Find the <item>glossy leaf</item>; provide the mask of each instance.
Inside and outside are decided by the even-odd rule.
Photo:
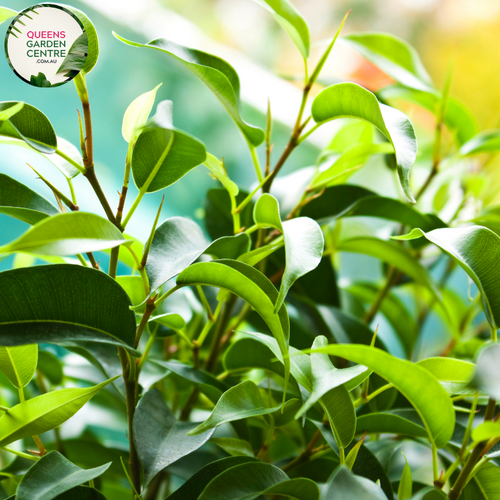
[[[470,393],[471,389],[466,389],[466,387],[473,377],[475,370],[475,364],[465,361],[451,358],[439,357],[433,357],[419,361],[418,364],[431,372],[449,394],[457,394]]]
[[[0,247],[0,253],[8,253],[21,252],[48,255],[69,255],[95,251],[118,246],[126,242],[122,234],[111,222],[93,213],[79,212],[67,212],[47,218],[39,222],[18,238],[10,243]]]
[[[344,117],[358,118],[369,122],[379,129],[394,147],[401,185],[407,197],[411,202],[415,201],[411,192],[409,175],[411,167],[416,160],[417,144],[414,129],[409,119],[401,112],[388,106],[379,103],[375,95],[357,84],[349,83],[341,83],[326,88],[314,99],[311,110],[312,116],[316,123],[321,124],[334,119]]]
[[[28,104],[24,104],[22,108],[15,114],[9,118],[4,120],[0,120],[0,135],[22,140],[34,149],[43,153],[54,153],[57,147],[57,140],[55,132],[48,118],[38,109]],[[0,102],[0,112],[5,111],[19,104],[15,101],[10,101],[6,102]]]
[[[136,141],[131,158],[131,167],[134,181],[138,189],[144,189],[149,193],[163,189],[175,183],[192,169],[205,161],[206,157],[205,145],[189,134],[178,129],[173,126],[172,111],[172,101],[163,101],[158,104],[156,113],[142,130]]]
[[[138,454],[144,469],[144,486],[147,486],[156,475],[170,464],[200,448],[213,435],[214,429],[210,428],[207,432],[194,436],[188,435],[188,432],[197,427],[196,423],[181,422],[177,420],[165,403],[161,394],[157,389],[152,389],[143,395],[135,412],[133,424],[134,428],[134,440]]]
[[[466,485],[461,496],[466,500],[472,499],[477,500],[498,500],[500,488],[500,468],[492,463],[486,463],[476,472]]]
[[[88,37],[85,32],[74,41],[69,50],[61,65],[57,71],[57,73],[62,73],[66,72],[65,76],[69,77],[75,75],[80,72],[85,64],[89,50]]]
[[[498,281],[500,277],[500,270],[496,264],[500,256],[500,237],[490,230],[479,226],[471,226],[463,228],[438,229],[427,233],[417,228],[409,234],[398,239],[415,239],[423,236],[446,252],[456,263],[460,265],[474,282],[482,294],[484,310],[490,324],[496,328],[500,327],[500,295],[497,288]]]
[[[124,139],[129,143],[134,141],[137,137],[142,129],[146,124],[154,104],[157,91],[162,84],[158,84],[154,89],[139,96],[129,105],[124,115],[122,125],[122,134]]]
[[[33,467],[31,467],[21,481],[16,493],[17,500],[51,500],[79,485],[92,480],[98,477],[102,474],[110,467],[111,463],[106,464],[96,468],[87,470],[82,469],[71,462],[57,451],[53,451],[42,457]]]
[[[280,217],[278,201],[271,195],[263,194],[256,203],[254,210],[254,219],[257,224],[261,224],[277,229],[283,233],[284,239],[286,265],[282,278],[278,298],[275,305],[275,311],[280,309],[290,288],[296,280],[317,267],[321,261],[324,245],[324,239],[320,227],[312,219],[301,217],[286,221],[282,223]]]
[[[4,7],[0,7],[0,24],[18,15],[18,12],[8,8]]]
[[[432,82],[420,59],[419,55],[411,45],[399,38],[389,34],[381,33],[357,33],[346,36],[343,39],[344,44],[356,51],[397,81],[408,87],[423,90],[427,90],[432,87]]]
[[[307,23],[291,3],[287,0],[253,0],[258,4],[271,13],[290,37],[299,50],[303,58],[306,59],[309,57],[310,43],[309,29]]]
[[[254,455],[252,448],[249,442],[240,439],[232,438],[213,438],[209,441],[217,445],[221,448],[227,453],[232,456],[244,456],[253,457]]]
[[[480,133],[473,137],[460,148],[460,154],[466,156],[470,156],[483,153],[497,153],[500,149],[500,130],[492,129],[494,130],[487,130]]]
[[[95,386],[87,388],[76,388],[64,389],[47,393],[25,401],[11,408],[8,413],[4,413],[0,418],[0,447],[6,446],[15,441],[31,436],[41,434],[57,427],[73,416],[77,412],[100,390],[118,377],[115,377]]]
[[[258,499],[263,495],[280,495],[299,500],[319,500],[319,489],[313,481],[304,478],[296,479],[291,479],[280,469],[274,465],[260,462],[249,462],[228,469],[213,479],[206,487],[197,500],[237,500],[241,499],[250,500]]]
[[[223,237],[210,244],[207,240],[197,224],[188,219],[180,217],[172,217],[159,226],[155,232],[146,267],[152,293],[169,280],[181,272],[196,260],[204,253],[211,255],[217,258],[230,258],[235,259],[240,255],[248,251],[250,246],[250,240],[248,234],[241,234],[234,236]]]
[[[379,349],[358,345],[330,345],[318,351],[341,357],[366,366],[388,381],[408,399],[420,416],[427,430],[429,439],[439,448],[445,446],[453,434],[455,419],[455,415],[451,400],[439,383],[426,369],[409,361],[396,358]]]
[[[0,346],[0,372],[3,373],[16,388],[20,389],[26,386],[31,380],[36,370],[38,358],[38,344],[29,344],[24,346],[8,347]]]
[[[128,348],[134,346],[135,332],[135,322],[134,313],[128,309],[131,303],[123,289],[112,279],[99,270],[66,264],[17,269],[0,273],[0,345],[9,346],[46,342],[53,343],[72,341],[88,341],[109,343]]]
[[[219,57],[194,49],[192,49],[163,38],[157,39],[145,44],[129,41],[114,33],[115,37],[124,43],[132,46],[152,48],[160,51],[176,60],[189,70],[196,76],[212,91],[222,104],[250,144],[257,146],[263,142],[265,134],[262,129],[252,126],[243,121],[240,115],[239,104],[239,97],[240,85],[238,76],[233,67]]]
[[[268,408],[265,405],[258,388],[253,381],[244,381],[226,391],[220,398],[210,416],[206,421],[188,432],[188,435],[194,436],[215,428],[223,424],[240,420],[251,417],[270,414],[280,409],[280,407]]]
[[[200,285],[213,286],[225,289],[240,297],[252,306],[267,324],[278,344],[285,363],[285,393],[290,369],[290,361],[288,356],[289,334],[289,320],[286,308],[283,304],[276,315],[274,307],[278,297],[278,293],[274,286],[264,275],[249,265],[240,262],[228,260],[219,260],[214,262],[194,264],[183,271],[177,278],[177,285]]]
[[[97,489],[86,486],[78,486],[58,496],[56,500],[107,500],[105,496],[99,491]]]
[[[408,500],[412,495],[412,487],[413,483],[411,470],[405,456],[405,465],[403,469],[402,476],[399,484],[398,491],[398,500]]]
[[[204,165],[208,168],[212,175],[220,181],[228,192],[234,196],[237,196],[239,192],[239,188],[234,182],[230,180],[224,167],[222,163],[214,156],[208,153],[207,152],[207,157],[204,163]]]
[[[4,174],[0,174],[0,213],[13,217],[29,224],[34,224],[51,215],[60,213],[50,202],[37,193],[16,180]]]
[[[386,500],[387,497],[378,485],[368,479],[354,474],[345,466],[341,466],[338,471],[334,472],[335,476],[326,493],[325,500],[344,500],[347,498],[356,498],[356,500]]]
[[[427,436],[427,432],[425,428],[408,419],[401,415],[390,413],[371,413],[366,415],[362,415],[357,418],[356,434],[361,435],[365,432],[369,434],[375,434],[384,433],[395,434],[417,438]]]
[[[472,438],[474,442],[478,443],[483,441],[487,441],[494,438],[500,438],[500,423],[496,422],[487,421],[479,425],[473,429],[472,434]]]

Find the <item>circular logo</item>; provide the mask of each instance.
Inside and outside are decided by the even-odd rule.
[[[58,4],[38,4],[23,11],[13,20],[8,29],[5,41],[5,48],[7,59],[12,69],[19,78],[33,86],[42,87],[55,87],[63,84],[73,79],[78,74],[85,63],[88,52],[88,37],[80,20],[68,10]]]

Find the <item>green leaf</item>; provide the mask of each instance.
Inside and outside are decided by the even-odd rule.
[[[299,500],[319,500],[320,491],[313,481],[304,478],[296,479],[291,479],[280,469],[274,465],[260,462],[250,462],[232,467],[215,477],[205,488],[197,500],[252,500],[257,499],[264,495],[280,495]]]
[[[158,104],[156,114],[142,130],[137,139],[132,152],[131,167],[134,181],[138,189],[144,189],[149,193],[163,189],[175,183],[192,169],[205,161],[206,157],[206,152],[204,144],[189,134],[178,129],[173,126],[171,101],[163,101]]]
[[[197,427],[196,423],[178,422],[175,417],[165,403],[158,389],[151,389],[143,395],[135,412],[133,423],[134,431],[134,441],[140,459],[144,469],[144,486],[146,487],[156,475],[172,463],[198,449],[210,438],[214,431],[213,427],[202,434],[195,436],[189,435],[188,432]]]
[[[477,471],[477,472],[468,482],[465,487],[461,496],[465,500],[498,500],[500,497],[500,468],[492,463],[487,463]]]
[[[346,45],[359,53],[381,69],[386,73],[397,81],[408,87],[423,90],[427,90],[432,89],[432,81],[424,67],[417,52],[413,47],[403,40],[390,34],[380,33],[362,33],[358,34],[352,34],[343,38],[343,41]]]
[[[0,119],[0,135],[22,140],[37,151],[47,154],[54,153],[57,148],[57,140],[55,132],[48,118],[38,109],[28,104],[24,103],[21,109],[12,116],[4,120]],[[0,112],[3,112],[17,105],[18,101],[12,101],[8,102],[0,102]]]
[[[88,51],[85,63],[80,71],[84,74],[90,73],[95,66],[97,62],[99,54],[99,44],[96,30],[93,24],[85,13],[71,6],[65,5],[66,10],[67,9],[77,17],[82,24],[88,39]]]
[[[131,303],[123,289],[110,277],[98,270],[65,264],[16,269],[0,273],[0,345],[9,346],[46,342],[53,343],[82,340],[108,343],[131,348],[134,344],[136,327],[134,313],[128,309]]]
[[[398,500],[408,500],[412,495],[412,487],[413,483],[411,470],[405,456],[405,465],[403,469],[402,476],[399,484],[398,491]]]
[[[52,87],[52,86],[51,82],[47,79],[45,74],[39,71],[38,75],[31,75],[30,80],[30,84],[34,86],[46,88],[48,87]]]
[[[295,218],[281,223],[278,201],[272,195],[265,193],[258,200],[254,209],[254,219],[256,223],[272,227],[282,232],[284,237],[286,266],[282,278],[278,298],[275,305],[275,311],[279,310],[284,301],[289,289],[297,279],[316,268],[321,261],[324,245],[323,233],[317,223],[306,217]]]
[[[0,7],[0,24],[18,15],[18,12],[8,8],[4,7]]]
[[[78,486],[58,496],[56,500],[106,500],[106,497],[99,491],[93,488],[86,486]]]
[[[47,393],[28,400],[13,407],[0,418],[0,447],[6,446],[11,443],[20,439],[44,433],[57,427],[73,416],[77,412],[100,390],[118,377],[118,376],[89,388],[76,388],[64,389]]]
[[[386,433],[412,437],[427,437],[427,432],[425,428],[406,418],[402,415],[391,413],[379,412],[381,413],[371,413],[366,415],[362,415],[357,418],[356,433],[358,435],[365,433],[372,434]]]
[[[253,0],[258,4],[272,14],[278,22],[287,33],[298,49],[305,60],[309,57],[310,45],[310,38],[308,25],[300,14],[288,0]]]
[[[115,33],[112,34],[119,40],[131,46],[152,48],[160,51],[179,62],[201,80],[215,95],[223,105],[246,139],[252,146],[257,146],[263,142],[265,135],[263,130],[248,124],[241,119],[239,108],[239,97],[240,85],[238,76],[234,68],[221,58],[198,50],[189,48],[163,38],[154,40],[146,44],[142,44],[126,40]]]
[[[479,390],[487,394],[492,398],[496,400],[500,400],[500,345],[494,343],[481,350],[478,358],[476,371],[470,385],[474,388]]]
[[[235,259],[240,255],[248,251],[250,247],[250,237],[246,234],[241,234],[234,236],[223,237],[212,243],[208,242],[199,226],[190,220],[182,217],[172,217],[159,226],[155,232],[146,266],[146,271],[150,282],[151,293],[155,292],[159,287],[178,274],[195,261],[204,253],[211,255],[217,258],[230,258]]]
[[[47,217],[59,213],[57,209],[48,201],[37,193],[16,180],[4,174],[0,174],[0,213],[13,217],[29,224],[34,224]]]
[[[500,130],[493,129],[495,130],[489,130],[483,131],[473,137],[460,148],[460,154],[464,156],[470,156],[483,153],[497,153],[500,149]]]
[[[388,381],[409,400],[421,418],[427,430],[429,440],[438,448],[444,447],[452,436],[455,422],[455,415],[451,399],[436,379],[424,368],[409,361],[398,359],[377,348],[358,345],[329,345],[316,351],[338,356],[359,364],[363,364]]]
[[[472,438],[474,442],[479,443],[483,441],[487,441],[494,438],[500,438],[500,423],[488,421],[481,424],[472,431]]]
[[[448,95],[444,118],[444,123],[455,138],[459,145],[464,144],[476,135],[479,129],[476,119],[470,110],[460,101]],[[399,85],[392,85],[377,92],[378,96],[385,101],[394,99],[399,100],[399,99],[416,104],[426,109],[438,117],[442,110],[442,97],[439,91],[431,90],[419,90],[406,87]]]
[[[500,254],[500,237],[490,230],[479,226],[471,226],[463,228],[454,228],[438,229],[427,233],[419,228],[414,229],[410,234],[397,238],[406,240],[418,238],[423,236],[446,252],[456,263],[460,265],[474,282],[482,295],[484,310],[490,325],[496,328],[500,328],[500,295],[498,291],[498,284],[500,277],[500,269],[497,265]]]
[[[154,89],[139,96],[130,104],[124,114],[122,126],[122,135],[126,142],[134,142],[142,129],[146,124],[154,104],[157,91],[162,84],[158,84]]]
[[[38,344],[29,344],[24,346],[8,347],[0,346],[0,370],[9,380],[18,389],[25,387],[31,380],[36,370],[38,358]]]
[[[67,72],[65,76],[73,76],[80,72],[84,66],[86,62],[89,49],[88,37],[86,32],[83,32],[74,42],[71,46],[67,54],[57,72],[57,74],[60,73]]]
[[[411,497],[411,500],[446,500],[447,496],[442,490],[429,486],[422,489],[417,493]]]
[[[239,188],[234,182],[230,180],[224,167],[222,163],[214,156],[208,153],[207,152],[207,157],[204,163],[204,165],[208,168],[212,175],[216,177],[223,185],[228,192],[234,196],[237,196],[239,192]]]
[[[344,117],[358,118],[373,123],[394,147],[401,185],[407,197],[411,202],[415,202],[410,189],[410,181],[409,176],[411,167],[415,161],[417,149],[415,132],[409,119],[401,112],[384,104],[380,104],[374,94],[360,86],[352,83],[341,83],[326,88],[313,100],[311,111],[312,117],[316,123],[321,124],[334,119]]]
[[[360,439],[351,449],[347,455],[346,457],[345,464],[349,469],[350,470],[352,470],[357,458],[360,449],[363,443],[363,439]]]
[[[118,246],[126,242],[121,232],[109,221],[95,214],[78,211],[58,214],[48,218],[43,219],[14,241],[0,247],[0,253],[8,253],[21,252],[48,255],[70,255],[101,250]]]
[[[40,373],[49,380],[50,383],[54,385],[59,385],[62,381],[64,377],[63,368],[62,362],[55,355],[48,351],[42,350],[38,350],[38,363],[37,368]]]
[[[448,394],[466,394],[474,392],[466,388],[473,376],[475,371],[475,364],[465,361],[457,359],[441,357],[433,357],[419,361],[418,364],[428,370],[442,385]]]
[[[189,437],[200,434],[217,427],[225,423],[236,421],[251,417],[270,414],[280,409],[280,407],[268,408],[265,405],[259,390],[255,383],[251,381],[244,381],[237,385],[232,387],[223,394],[215,406],[209,418],[203,423],[188,432]]]
[[[274,286],[264,275],[249,265],[240,262],[228,260],[221,260],[212,262],[194,264],[183,271],[177,278],[177,285],[201,285],[212,286],[225,289],[240,297],[253,307],[266,323],[277,342],[285,362],[285,394],[290,370],[290,360],[288,356],[289,334],[289,320],[285,305],[283,304],[276,315],[274,307],[278,297],[278,293]]]
[[[42,457],[33,467],[31,467],[28,471],[19,484],[16,494],[17,500],[51,500],[73,488],[98,477],[108,469],[111,463],[109,463],[93,469],[84,470],[72,463],[57,451],[53,451]]]
[[[325,500],[343,500],[352,498],[358,500],[387,500],[386,496],[380,487],[368,479],[354,474],[345,466],[341,466],[337,470],[334,478],[325,495]]]
[[[233,438],[211,438],[210,442],[211,442],[217,445],[221,448],[227,453],[232,456],[244,456],[253,457],[254,455],[251,445],[247,441],[239,439]]]
[[[167,500],[175,500],[198,499],[200,495],[211,480],[215,478],[225,471],[236,466],[250,462],[258,462],[257,459],[248,457],[228,457],[210,463],[202,468],[182,485],[182,486],[168,497]]]

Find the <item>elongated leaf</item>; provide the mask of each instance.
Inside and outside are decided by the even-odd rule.
[[[69,50],[61,65],[57,71],[57,73],[62,73],[66,72],[65,76],[73,76],[80,72],[85,65],[89,48],[87,33],[84,32],[74,41]]]
[[[217,477],[224,471],[239,465],[251,462],[257,462],[257,459],[249,457],[228,457],[210,463],[204,467],[195,474],[176,491],[169,496],[166,500],[176,500],[197,499],[211,480]]]
[[[69,212],[60,214],[44,219],[36,224],[17,239],[6,245],[0,246],[0,253],[8,253],[21,252],[48,255],[69,255],[101,250],[118,246],[126,242],[121,232],[111,222],[93,213],[79,212]]]
[[[369,122],[379,129],[394,147],[401,185],[407,197],[411,202],[415,201],[411,192],[409,175],[411,167],[415,161],[417,149],[416,135],[410,120],[401,112],[393,108],[379,103],[376,97],[370,92],[357,84],[349,83],[341,83],[326,88],[314,99],[311,110],[312,116],[315,122],[320,124],[341,117],[359,118]]]
[[[38,344],[30,344],[16,347],[4,347],[0,346],[0,370],[10,381],[16,388],[23,388],[30,382],[36,370],[38,358]]]
[[[28,144],[34,149],[43,153],[54,153],[57,147],[57,140],[55,132],[48,118],[38,109],[30,105],[25,103],[19,111],[8,119],[0,120],[0,135],[22,140]],[[0,102],[0,112],[5,111],[17,105],[18,101],[11,101],[7,102]]]
[[[236,421],[251,417],[270,414],[280,409],[280,407],[268,408],[265,405],[258,388],[253,381],[245,381],[232,387],[221,396],[210,416],[206,421],[188,432],[188,436],[194,436],[198,434],[204,433],[225,423]]]
[[[253,457],[254,455],[252,448],[249,442],[240,439],[232,438],[212,438],[210,441],[214,443],[224,450],[227,453],[232,456],[244,456]]]
[[[263,194],[256,203],[254,210],[254,219],[256,223],[272,227],[282,232],[284,237],[285,247],[286,264],[281,283],[279,294],[275,306],[275,311],[279,310],[284,301],[289,289],[297,279],[317,267],[321,261],[324,245],[324,239],[320,227],[311,219],[304,217],[297,218],[281,223],[278,201],[271,195]]]
[[[4,7],[0,7],[0,24],[16,16],[17,16],[18,12],[8,8]]]
[[[131,303],[123,289],[112,279],[98,270],[65,264],[16,269],[0,273],[0,345],[7,346],[49,342],[55,343],[83,340],[108,343],[133,348],[135,336],[135,322],[134,313],[128,309]]]
[[[343,42],[349,47],[358,52],[397,81],[408,87],[423,90],[427,90],[432,87],[432,81],[424,67],[416,50],[406,42],[399,38],[389,34],[381,33],[362,33],[358,34],[352,34],[343,38]]]
[[[386,500],[387,498],[382,489],[373,482],[363,477],[355,475],[345,466],[342,466],[336,471],[334,471],[334,478],[327,491],[325,496],[325,500],[344,500],[347,498],[356,498],[356,500]]]
[[[391,413],[371,413],[357,418],[356,431],[356,435],[362,435],[365,431],[369,434],[390,433],[406,436],[415,437],[427,437],[427,432],[425,428],[403,417],[403,416]]]
[[[410,498],[412,500],[445,500],[447,497],[445,493],[442,490],[430,486],[423,488]]]
[[[71,462],[57,451],[53,451],[42,457],[33,467],[31,467],[20,483],[16,493],[17,500],[51,500],[73,488],[98,477],[102,474],[110,467],[111,463],[106,464],[96,468],[87,470],[82,469]]]
[[[303,58],[306,59],[309,57],[310,43],[309,29],[306,22],[292,4],[287,0],[253,0],[272,14],[290,37],[299,50]]]
[[[148,485],[153,478],[170,464],[198,449],[209,439],[214,432],[214,428],[195,436],[188,435],[188,432],[197,427],[196,423],[178,422],[165,403],[159,391],[153,388],[143,395],[135,412],[133,424],[134,428],[134,440],[144,471],[144,486]]]
[[[136,139],[141,130],[146,124],[151,111],[153,107],[157,91],[162,84],[158,84],[154,89],[139,96],[129,105],[123,117],[122,130],[122,134],[125,140],[130,143]]]
[[[379,349],[358,345],[329,345],[316,351],[338,356],[366,366],[388,381],[410,401],[421,418],[427,430],[430,441],[440,448],[447,444],[453,433],[455,421],[455,415],[451,400],[440,384],[425,368],[405,360],[398,359]]]
[[[240,255],[249,251],[250,241],[248,234],[241,234],[229,237],[223,237],[210,244],[197,224],[187,219],[180,217],[172,217],[159,226],[155,232],[146,267],[152,294],[156,291],[159,287],[182,271],[196,260],[204,253],[220,258],[230,258],[235,259]]]
[[[493,438],[500,438],[500,424],[497,422],[493,422],[489,421],[481,424],[472,431],[472,438],[474,442],[478,443],[483,441],[487,441]]]
[[[436,357],[420,360],[418,364],[431,372],[444,388],[448,394],[460,394],[474,392],[465,388],[473,377],[475,370],[475,364],[466,361],[450,358]]]
[[[359,186],[344,184],[328,187],[322,195],[308,203],[301,211],[301,215],[312,218],[323,223],[337,218],[359,216],[377,217],[398,222],[412,228],[422,227],[426,230],[430,230],[445,226],[445,223],[433,214],[423,214],[411,206],[396,199],[383,197],[374,192]]]
[[[189,134],[178,129],[173,126],[172,111],[172,101],[163,101],[158,104],[156,114],[142,130],[136,141],[132,154],[131,165],[134,182],[139,190],[147,185],[146,192],[154,192],[165,188],[175,183],[192,169],[206,160],[205,146],[200,141]]]
[[[491,463],[487,463],[482,467],[481,467],[465,486],[463,493],[461,496],[465,500],[473,499],[474,500],[498,500],[500,497],[500,468]]]
[[[56,500],[107,500],[105,496],[99,491],[93,488],[86,486],[78,486],[58,496]]]
[[[444,116],[444,123],[454,136],[459,145],[463,145],[477,134],[479,129],[476,119],[470,110],[461,102],[449,95]],[[407,101],[418,105],[428,110],[437,116],[441,111],[441,96],[440,92],[433,90],[419,90],[406,87],[399,85],[393,85],[380,90],[377,94],[385,101],[394,99]]]
[[[263,130],[248,124],[241,119],[239,108],[239,95],[240,87],[238,75],[233,67],[219,57],[194,49],[189,48],[163,38],[157,39],[145,44],[136,43],[125,39],[113,33],[119,40],[131,46],[152,48],[160,51],[178,61],[202,81],[215,95],[223,105],[246,139],[250,144],[257,146],[263,142],[265,135]]]
[[[0,418],[0,446],[5,446],[20,439],[34,435],[41,434],[57,427],[70,418],[77,412],[100,390],[119,376],[89,388],[78,388],[64,389],[47,393],[28,400],[13,407]]]
[[[480,133],[473,137],[460,148],[460,154],[466,156],[484,153],[497,153],[500,149],[500,130],[493,129],[495,130],[487,130]]]
[[[214,177],[215,177],[222,183],[226,190],[234,196],[237,196],[239,192],[238,186],[232,181],[229,178],[222,163],[214,156],[208,153],[204,164],[209,170]]]
[[[57,209],[49,202],[44,198],[21,183],[10,177],[4,174],[0,174],[0,212],[20,220],[29,224],[34,224],[47,217],[59,213]]]
[[[283,304],[276,315],[275,306],[278,296],[278,292],[269,280],[261,273],[249,265],[240,262],[228,260],[219,260],[214,262],[194,264],[183,271],[177,278],[177,285],[201,285],[212,286],[227,289],[247,302],[253,307],[266,323],[279,345],[285,364],[285,393],[290,369],[290,360],[288,356],[289,334],[289,320],[286,308]]]
[[[296,479],[291,479],[280,469],[273,465],[260,462],[250,462],[229,468],[213,479],[206,487],[197,500],[237,500],[241,499],[252,500],[259,498],[263,495],[280,495],[298,500],[319,500],[319,489],[313,481],[304,478]]]
[[[463,228],[438,229],[427,233],[418,228],[413,230],[409,235],[399,237],[399,239],[415,239],[423,236],[446,252],[454,261],[460,265],[475,283],[482,295],[484,310],[490,324],[496,328],[500,328],[500,295],[498,291],[498,284],[500,277],[500,269],[497,265],[500,254],[500,237],[490,230],[479,226],[471,226]]]
[[[405,465],[403,470],[402,475],[398,489],[398,500],[408,500],[412,495],[412,485],[413,483],[411,470],[405,456]]]

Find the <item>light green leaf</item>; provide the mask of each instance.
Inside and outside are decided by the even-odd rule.
[[[494,438],[500,438],[500,423],[496,422],[488,421],[481,424],[472,431],[472,438],[474,442],[478,443],[483,441],[487,441]]]
[[[428,370],[442,385],[448,394],[467,394],[475,392],[467,387],[473,376],[475,371],[475,364],[465,361],[457,359],[441,357],[433,357],[419,361],[418,364]]]
[[[497,153],[500,149],[500,130],[493,129],[495,130],[489,130],[483,131],[473,137],[460,148],[460,154],[464,156],[469,156],[484,153]]]
[[[335,476],[326,493],[325,500],[344,500],[352,498],[358,500],[388,500],[382,489],[373,482],[363,477],[355,475],[345,466],[341,466],[335,473],[334,471]]]
[[[386,433],[414,437],[414,438],[427,436],[427,432],[425,428],[406,418],[402,415],[391,413],[381,413],[372,413],[360,416],[357,419],[356,434],[360,435],[366,432],[369,434],[375,434]]]
[[[206,152],[204,144],[189,134],[178,129],[173,126],[171,101],[163,101],[158,104],[156,114],[142,130],[137,139],[132,152],[131,167],[134,181],[138,189],[144,189],[149,193],[163,189],[175,183],[192,169],[205,161],[206,157]]]
[[[16,180],[4,174],[0,174],[0,213],[13,217],[29,224],[34,224],[51,215],[60,213],[50,202],[37,193]]]
[[[411,500],[446,500],[447,496],[442,490],[429,486],[419,490],[416,494],[411,497]]]
[[[38,344],[30,344],[16,347],[6,347],[0,346],[0,370],[9,380],[18,389],[25,387],[31,380],[36,370],[38,358]]]
[[[162,84],[158,84],[154,89],[139,96],[130,104],[124,114],[122,126],[122,134],[124,139],[129,143],[134,141],[137,137],[142,129],[146,124],[149,116],[153,107],[157,91]]]
[[[271,195],[266,193],[259,197],[254,209],[254,219],[256,223],[272,227],[282,232],[284,237],[285,255],[286,264],[282,279],[278,298],[275,305],[275,311],[279,310],[284,301],[289,289],[297,279],[316,268],[321,261],[324,245],[324,239],[321,229],[315,221],[306,217],[299,217],[281,223],[278,201]]]
[[[496,328],[500,328],[500,295],[498,291],[498,283],[500,279],[500,269],[497,265],[500,255],[500,237],[490,230],[479,226],[470,226],[463,228],[452,228],[438,229],[427,233],[418,228],[414,229],[411,233],[398,239],[410,240],[424,236],[428,240],[438,246],[452,258],[456,263],[460,265],[474,282],[482,294],[484,310],[490,324]]]
[[[292,498],[298,500],[319,500],[320,493],[316,484],[307,478],[291,479],[280,469],[274,465],[260,462],[249,462],[228,469],[217,476],[209,483],[198,498],[198,500],[252,500],[260,498],[264,495],[278,495]]]
[[[21,252],[48,255],[70,255],[101,250],[118,246],[126,242],[121,232],[109,221],[95,214],[78,211],[58,214],[40,221],[17,239],[10,243],[0,247],[0,253],[8,253]]]
[[[482,467],[481,467],[473,477],[467,483],[460,498],[467,500],[500,500],[500,468],[492,463],[487,463]]]
[[[207,157],[204,164],[210,171],[212,175],[216,177],[223,185],[228,192],[234,196],[237,196],[239,192],[239,188],[234,182],[230,180],[224,167],[222,163],[214,156],[207,152]]]
[[[240,439],[234,438],[211,438],[210,442],[211,442],[217,445],[221,448],[227,453],[232,456],[244,456],[253,457],[254,455],[252,448],[249,442]]]
[[[272,14],[290,37],[299,50],[303,58],[306,59],[309,57],[310,41],[309,29],[307,23],[291,3],[287,0],[253,0],[258,4]]]
[[[412,123],[402,112],[378,102],[374,94],[360,86],[352,83],[341,83],[326,88],[314,99],[311,110],[312,117],[318,125],[342,117],[358,118],[372,123],[387,138],[394,148],[400,181],[403,189],[407,197],[411,202],[415,202],[410,189],[410,170],[416,158],[417,148],[416,138]]]
[[[0,7],[0,24],[18,15],[18,12],[8,8],[4,7]]]
[[[0,135],[22,140],[37,151],[47,154],[54,153],[57,148],[57,140],[55,132],[48,118],[38,109],[28,104],[24,104],[14,115],[4,120],[0,120]],[[17,105],[18,101],[11,101],[7,102],[0,102],[0,112],[3,112]]]
[[[106,464],[96,468],[84,470],[71,462],[57,451],[53,451],[42,457],[33,467],[31,467],[22,479],[18,487],[16,494],[17,500],[51,500],[68,491],[75,487],[92,480],[98,477],[102,474],[110,467],[111,463]]]
[[[377,348],[358,345],[329,345],[316,351],[338,356],[359,364],[363,364],[388,381],[408,399],[420,416],[427,430],[429,440],[438,448],[444,447],[452,436],[455,422],[455,415],[451,400],[437,380],[424,368],[409,361],[396,358]]]
[[[136,328],[134,313],[128,309],[131,303],[123,289],[110,277],[98,270],[67,264],[58,264],[11,270],[0,273],[0,345],[11,346],[38,343],[57,343],[81,340],[114,344],[127,348],[133,348]]]
[[[0,448],[13,442],[27,437],[44,433],[57,427],[73,416],[77,412],[100,390],[119,376],[89,388],[76,388],[64,389],[47,393],[28,400],[13,407],[0,418]]]
[[[74,76],[81,71],[85,64],[89,50],[88,37],[86,32],[83,32],[73,43],[57,72],[57,74],[66,72],[65,76],[69,77]]]
[[[160,51],[178,61],[202,81],[215,95],[223,105],[250,144],[257,146],[263,142],[265,135],[263,130],[248,124],[241,119],[239,108],[239,97],[240,85],[238,76],[233,67],[219,57],[194,49],[189,48],[163,38],[154,40],[146,44],[142,44],[126,40],[115,33],[112,34],[119,40],[131,46],[152,48]]]
[[[272,283],[261,273],[249,265],[239,262],[225,259],[206,263],[199,263],[192,265],[183,271],[177,278],[177,285],[204,285],[227,289],[244,300],[251,305],[266,323],[278,343],[285,365],[285,394],[290,370],[290,360],[288,356],[289,334],[289,320],[285,305],[283,304],[276,315],[275,306],[278,296],[278,292]]]
[[[390,34],[382,33],[360,33],[349,35],[343,38],[344,44],[356,51],[373,63],[397,81],[408,87],[423,90],[432,89],[432,82],[430,77],[424,67],[417,52],[413,47],[403,40]]]
[[[357,458],[360,449],[363,444],[363,439],[360,439],[350,450],[346,457],[345,464],[349,469],[350,470],[352,470]]]
[[[223,394],[215,406],[209,418],[203,423],[188,432],[188,435],[192,436],[206,432],[208,430],[213,429],[225,423],[236,421],[251,417],[266,415],[280,410],[280,407],[268,408],[265,405],[258,388],[253,381],[244,381],[237,385],[232,387]]]
[[[165,403],[158,389],[151,389],[143,395],[135,412],[133,423],[134,429],[134,440],[138,454],[144,469],[144,486],[146,487],[156,475],[172,463],[200,448],[213,434],[215,428],[211,428],[206,432],[194,436],[187,434],[198,424],[177,421],[175,417]]]
[[[403,469],[402,476],[399,484],[398,491],[398,500],[408,500],[412,495],[412,487],[413,483],[411,470],[405,456],[405,465]]]

